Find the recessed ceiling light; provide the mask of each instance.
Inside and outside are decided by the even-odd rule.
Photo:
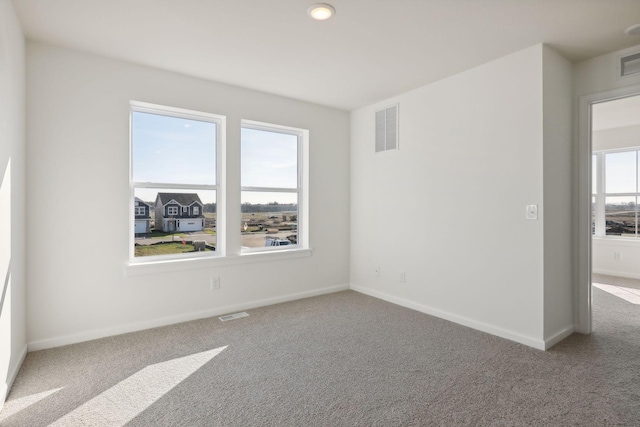
[[[323,3],[320,3],[312,5],[308,8],[308,13],[313,19],[318,20],[324,20],[328,19],[335,14],[335,10],[333,6]]]
[[[640,24],[635,24],[626,29],[625,32],[628,35],[640,35]]]

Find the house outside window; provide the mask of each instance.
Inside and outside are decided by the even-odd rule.
[[[279,250],[308,247],[307,219],[308,205],[307,177],[308,173],[308,131],[284,126],[248,121],[243,121],[241,132],[241,238],[242,252],[249,252]]]
[[[143,238],[135,232],[131,233],[130,257],[132,261],[152,258],[163,259],[194,257],[220,256],[224,254],[223,238],[223,210],[219,209],[219,201],[223,201],[223,188],[221,184],[222,164],[221,158],[225,121],[225,116],[131,101],[130,126],[131,169],[130,178],[132,214],[136,202],[141,201],[150,208],[150,230]],[[191,206],[197,206],[197,213]]]
[[[631,149],[602,151],[594,153],[592,159],[592,226],[594,237],[617,237],[636,238],[640,237],[640,228],[638,224],[638,204],[640,200],[640,175],[639,171],[640,149],[636,147]]]

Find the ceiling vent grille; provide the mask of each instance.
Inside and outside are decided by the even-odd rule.
[[[640,73],[640,52],[631,55],[625,56],[620,58],[620,77],[624,77]]]
[[[375,112],[375,151],[379,152],[398,149],[398,103],[392,106]]]

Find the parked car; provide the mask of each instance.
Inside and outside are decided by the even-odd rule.
[[[281,246],[292,245],[291,241],[287,240],[288,239],[272,238],[267,238],[265,244],[265,246],[269,247],[272,246]]]

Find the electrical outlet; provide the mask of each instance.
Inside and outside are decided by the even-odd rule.
[[[378,266],[376,266],[374,271],[374,275],[375,277],[379,277],[380,275],[380,267]]]
[[[405,278],[406,280],[405,273],[404,271],[403,271],[399,273],[399,280],[401,283],[405,283]]]
[[[210,284],[210,290],[212,291],[221,289],[220,288],[220,277],[218,276],[213,276],[215,277],[211,277]]]
[[[615,251],[614,250],[613,257],[614,255],[614,260],[621,260],[621,252]]]

